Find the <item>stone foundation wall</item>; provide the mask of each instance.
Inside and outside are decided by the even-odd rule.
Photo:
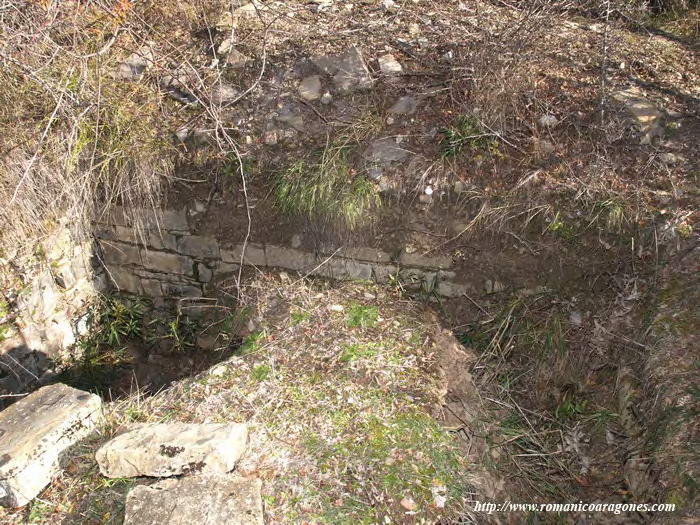
[[[188,225],[188,214],[186,210],[164,210],[150,222],[150,227],[135,229],[127,211],[117,208],[110,218],[97,226],[96,232],[108,278],[116,289],[131,293],[155,297],[201,297],[215,292],[214,282],[238,272],[243,247],[212,236],[193,235]],[[396,282],[411,290],[421,290],[447,297],[460,296],[470,288],[468,283],[460,281],[449,257],[429,257],[414,253],[402,253],[396,256],[375,248],[361,247],[321,250],[317,253],[303,250],[298,247],[249,242],[245,249],[243,264],[263,268],[277,268],[322,277],[344,280],[372,280],[383,283]]]
[[[87,328],[84,319],[87,307],[97,291],[105,288],[106,284],[100,272],[93,270],[93,242],[74,242],[65,223],[58,226],[48,239],[35,247],[33,257],[0,259],[0,396],[0,408],[43,382],[50,376],[56,364],[65,358],[74,345],[77,337]]]

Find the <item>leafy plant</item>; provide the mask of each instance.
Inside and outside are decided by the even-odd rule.
[[[173,319],[166,322],[166,333],[165,338],[171,341],[175,350],[182,351],[190,350],[195,347],[198,324],[188,317],[179,314]]]
[[[493,138],[494,134],[484,130],[479,120],[473,116],[460,116],[454,124],[439,131],[440,137],[440,151],[443,158],[453,157],[462,153],[466,147],[473,152],[485,152],[495,156],[500,156],[499,144],[498,140]]]
[[[560,421],[565,421],[574,419],[579,416],[585,414],[588,404],[587,400],[579,400],[571,398],[567,398],[555,409],[555,417]]]
[[[261,382],[267,379],[271,372],[271,367],[268,365],[260,365],[253,368],[252,373],[252,377],[257,381]]]

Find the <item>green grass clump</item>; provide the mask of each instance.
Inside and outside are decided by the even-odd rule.
[[[494,134],[485,130],[478,119],[473,116],[460,116],[453,125],[440,129],[440,151],[443,158],[455,157],[460,154],[467,148],[473,152],[489,153],[495,156],[500,156],[498,139],[494,139]]]
[[[348,327],[353,328],[359,327],[366,328],[370,328],[376,326],[378,319],[378,310],[376,307],[357,304],[353,304],[349,309],[347,323]]]
[[[259,350],[261,344],[264,340],[265,335],[263,331],[259,331],[251,334],[246,337],[238,349],[237,353],[241,355],[249,354],[255,352]]]
[[[378,188],[362,174],[355,173],[349,162],[350,146],[332,146],[323,151],[319,160],[315,162],[305,159],[294,162],[291,166],[276,176],[274,194],[277,207],[286,214],[303,216],[321,220],[334,225],[346,227],[351,230],[371,222],[371,212],[381,206],[381,200]]]

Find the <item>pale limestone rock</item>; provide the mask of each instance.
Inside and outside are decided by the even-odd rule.
[[[388,75],[398,74],[402,72],[403,68],[394,55],[390,54],[386,54],[378,58],[378,62],[380,70],[383,74]]]
[[[646,99],[642,91],[635,87],[614,93],[613,98],[617,101],[625,105],[634,120],[635,124],[639,130],[641,135],[640,144],[652,144],[654,137],[659,137],[663,135],[663,127],[664,113],[657,108],[655,104]]]
[[[311,101],[321,98],[321,93],[322,87],[321,80],[319,75],[314,75],[304,78],[300,83],[298,89],[299,94],[304,100]]]
[[[260,525],[264,524],[260,479],[238,478],[218,475],[220,476],[199,476],[164,480],[149,486],[139,485],[132,489],[127,496],[124,525]]]
[[[11,406],[0,413],[0,505],[14,507],[24,506],[42,491],[59,472],[59,460],[64,451],[91,433],[101,418],[101,400],[98,396],[61,384],[55,384],[41,388]]]
[[[248,433],[246,424],[207,424],[163,423],[161,424],[140,424],[113,439],[101,447],[95,455],[102,474],[109,478],[146,476],[163,477],[201,472],[212,473],[223,473],[230,472],[245,451]]]

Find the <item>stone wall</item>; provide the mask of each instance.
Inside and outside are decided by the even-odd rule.
[[[188,214],[186,210],[164,210],[151,220],[148,227],[135,228],[129,213],[122,209],[116,209],[112,216],[97,226],[96,231],[108,278],[116,289],[131,293],[155,297],[198,297],[215,294],[214,282],[238,272],[243,247],[212,236],[193,235],[188,225]],[[313,252],[301,249],[302,242],[293,242],[298,247],[249,242],[243,255],[243,264],[261,268],[277,268],[315,276],[344,280],[372,280],[384,283],[393,282],[400,283],[407,289],[434,292],[445,297],[458,297],[468,290],[469,285],[459,281],[450,258],[439,256],[432,257],[406,252],[396,255],[370,247],[335,248]]]
[[[15,396],[26,392],[48,379],[57,363],[65,358],[74,345],[77,337],[87,328],[84,319],[87,307],[97,291],[106,287],[100,273],[93,270],[93,242],[75,242],[71,236],[67,224],[58,224],[52,235],[34,248],[34,256],[21,258],[16,257],[0,259],[0,396],[0,408]]]

